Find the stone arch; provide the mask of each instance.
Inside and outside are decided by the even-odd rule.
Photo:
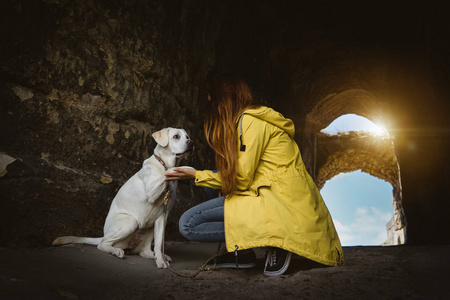
[[[383,106],[374,94],[362,89],[351,89],[335,94],[331,94],[320,100],[306,117],[306,123],[310,126],[313,131],[318,132],[329,125],[335,119],[344,114],[356,114],[371,120],[375,123],[381,123],[385,124],[387,120],[384,117]]]
[[[304,138],[302,142],[306,145],[313,145],[306,148],[304,153],[305,161],[314,162],[307,167],[320,190],[326,181],[343,172],[350,172],[360,169],[364,172],[388,182],[393,186],[393,205],[394,217],[387,225],[389,244],[399,244],[405,242],[406,222],[402,206],[402,196],[400,170],[393,140],[388,136],[378,136],[368,133],[353,132],[335,135],[330,135],[319,132],[342,114],[356,114],[371,120],[375,123],[388,125],[386,109],[373,93],[360,89],[351,89],[340,93],[328,95],[317,103],[306,117]]]
[[[392,160],[392,156],[379,155],[375,152],[361,149],[347,149],[335,153],[329,156],[324,164],[320,166],[316,182],[318,188],[321,189],[328,180],[341,173],[346,173],[360,170],[373,176],[388,182],[395,188],[397,188],[398,178],[398,168],[395,160]]]

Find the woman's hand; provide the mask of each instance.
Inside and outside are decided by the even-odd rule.
[[[165,174],[166,178],[165,181],[183,180],[194,179],[195,179],[197,170],[193,168],[189,167],[178,167],[173,169],[174,172],[169,172]]]

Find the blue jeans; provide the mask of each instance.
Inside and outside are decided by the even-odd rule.
[[[224,204],[225,196],[218,197],[218,191],[210,188],[205,188],[205,192],[209,200],[202,203],[189,209],[180,217],[179,226],[180,233],[187,239],[192,241],[207,242],[225,242],[224,221]]]

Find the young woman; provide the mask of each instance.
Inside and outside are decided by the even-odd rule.
[[[224,242],[229,253],[222,258],[223,266],[254,267],[255,256],[252,250],[242,250],[260,247],[268,247],[264,275],[275,276],[283,274],[289,265],[292,253],[299,255],[326,265],[335,266],[343,264],[343,254],[340,242],[330,215],[316,186],[306,170],[297,145],[294,139],[294,123],[269,107],[252,105],[252,96],[249,88],[244,81],[235,77],[223,76],[214,80],[210,93],[204,128],[207,140],[214,151],[218,172],[206,170],[202,171],[186,168],[176,168],[175,172],[166,174],[166,180],[195,179],[196,185],[221,191],[222,195],[200,204],[190,209],[183,214],[179,222],[180,233],[189,240]],[[234,264],[233,253],[239,253]],[[220,259],[216,266],[222,265]]]

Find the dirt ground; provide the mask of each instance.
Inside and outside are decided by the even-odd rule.
[[[259,265],[253,269],[204,271],[194,278],[179,277],[168,270],[157,269],[154,261],[137,256],[128,256],[122,261],[91,246],[70,245],[56,248],[24,249],[0,249],[0,299],[450,299],[450,246],[351,247],[344,247],[346,265],[342,267],[326,267],[297,256],[294,257],[286,274],[275,278],[271,278],[263,276],[264,249],[256,249]],[[218,244],[198,243],[181,243],[167,242],[165,252],[173,257],[172,267],[184,273],[192,273],[209,257],[215,253]]]

